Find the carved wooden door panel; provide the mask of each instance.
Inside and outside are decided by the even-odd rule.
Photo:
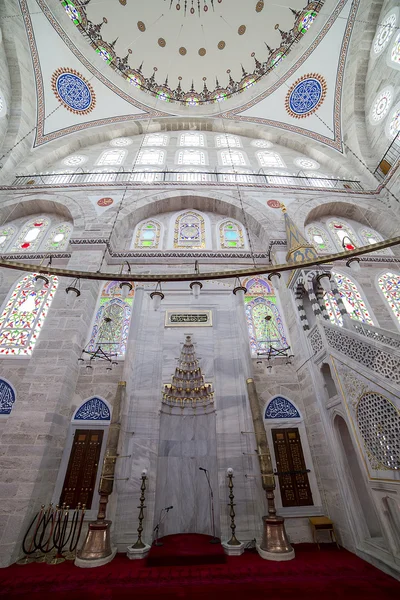
[[[62,492],[60,499],[60,504],[64,503],[72,508],[76,507],[78,503],[85,504],[89,510],[91,507],[98,467],[98,463],[100,455],[103,436],[103,430],[76,430]]]
[[[299,432],[297,428],[291,429],[273,429],[272,432],[280,488],[283,507],[294,506],[304,506],[313,505],[313,501],[304,459]]]

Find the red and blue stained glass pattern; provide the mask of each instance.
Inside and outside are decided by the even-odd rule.
[[[49,225],[49,219],[39,217],[28,222],[23,228],[16,241],[13,245],[11,249],[12,252],[31,252],[37,249],[41,240]]]
[[[115,353],[121,358],[125,355],[129,329],[134,292],[133,288],[126,299],[122,299],[119,282],[107,282],[104,287],[101,295],[88,347],[88,351],[95,352],[100,345],[105,352]]]
[[[245,296],[245,303],[246,317],[248,326],[251,350],[254,355],[259,351],[267,350],[271,346],[274,348],[286,348],[288,344],[281,316],[277,305],[276,296],[272,287],[269,283],[260,277],[255,277],[246,281],[244,285],[249,290]],[[268,315],[273,318],[268,322],[265,319]]]
[[[355,283],[348,277],[337,273],[333,273],[334,279],[346,310],[351,318],[371,325],[374,325],[365,303]],[[332,323],[339,326],[343,326],[343,319],[334,295],[331,292],[324,295],[324,301],[330,319]]]
[[[314,246],[318,253],[322,254],[327,253],[334,252],[332,245],[325,231],[321,228],[314,226],[309,226],[307,229],[307,235],[309,240]]]
[[[335,238],[337,239],[340,250],[354,250],[357,246],[357,238],[353,230],[346,224],[342,222],[338,221],[332,221],[327,225],[333,233]]]
[[[26,355],[31,355],[57,288],[58,282],[57,277],[50,278],[49,284],[44,286],[40,292],[34,292],[34,274],[29,274],[22,278],[15,287],[0,317],[0,354],[9,356]]]
[[[398,322],[400,323],[400,275],[390,272],[386,272],[379,277],[378,282],[379,287],[383,294],[391,309],[396,317]]]

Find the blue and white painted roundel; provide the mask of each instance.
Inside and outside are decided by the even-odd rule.
[[[308,74],[295,82],[291,87],[286,97],[286,109],[290,116],[297,118],[304,118],[314,113],[320,106],[325,99],[327,86],[325,80],[322,76],[315,74]]]
[[[86,114],[92,111],[95,105],[95,95],[92,87],[88,81],[81,75],[74,70],[62,69],[57,69],[52,76],[52,88],[57,98],[66,109],[76,114]]]

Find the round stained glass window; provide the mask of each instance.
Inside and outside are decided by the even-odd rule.
[[[393,97],[393,92],[389,88],[380,92],[376,98],[373,104],[371,111],[371,118],[373,122],[378,122],[384,118],[388,111],[391,105]]]
[[[399,33],[396,38],[393,46],[390,53],[391,61],[395,63],[396,65],[400,65],[400,33]]]
[[[77,166],[82,164],[86,162],[87,160],[88,159],[84,156],[80,155],[72,155],[63,160],[63,164],[67,165],[68,166]]]
[[[378,28],[373,45],[373,49],[375,54],[380,54],[384,49],[387,45],[394,31],[397,20],[397,11],[394,11],[387,15],[384,19],[381,24]]]
[[[388,121],[388,137],[391,139],[395,137],[400,131],[400,104],[395,110],[390,117]]]
[[[294,164],[299,167],[303,169],[317,169],[321,166],[317,162],[311,159],[299,157],[299,158],[294,159]]]
[[[116,147],[122,147],[131,145],[133,143],[131,139],[124,137],[120,137],[122,138],[117,138],[112,140],[110,143],[111,146]]]
[[[255,140],[251,142],[252,145],[258,148],[270,148],[274,145],[269,141],[260,139],[259,140]]]

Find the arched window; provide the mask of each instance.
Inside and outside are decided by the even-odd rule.
[[[390,272],[386,272],[381,275],[378,279],[378,286],[385,298],[400,325],[400,275]]]
[[[153,220],[148,220],[138,225],[134,240],[134,248],[157,248],[159,247],[161,228],[159,223]]]
[[[180,146],[205,147],[205,140],[204,135],[198,132],[187,132],[180,135]]]
[[[356,284],[347,276],[337,273],[332,273],[342,300],[347,312],[351,318],[371,325],[374,325],[365,302]],[[332,292],[324,293],[324,300],[331,322],[336,325],[342,326],[343,322],[338,305]]]
[[[72,231],[72,226],[68,223],[62,223],[52,229],[49,234],[46,241],[44,248],[46,250],[62,250],[68,247],[69,237]]]
[[[336,220],[331,220],[328,224],[329,229],[333,234],[334,239],[335,239],[340,250],[351,250],[355,249],[358,245],[358,241],[355,233],[351,227],[342,221]]]
[[[243,152],[236,150],[231,150],[227,149],[220,152],[220,161],[222,165],[233,166],[246,166],[246,160]]]
[[[286,166],[279,154],[272,152],[265,151],[261,151],[256,153],[256,155],[261,167],[276,168],[286,168]]]
[[[225,220],[220,224],[219,229],[220,242],[221,248],[227,249],[232,248],[237,248],[241,249],[244,248],[244,239],[243,230],[241,225],[233,221],[229,220]]]
[[[250,279],[244,284],[248,291],[245,297],[245,305],[249,334],[251,350],[254,355],[258,352],[268,350],[271,345],[275,349],[288,347],[288,343],[284,329],[283,322],[277,306],[276,296],[272,287],[269,283],[260,277],[255,277]],[[268,316],[272,318],[268,322],[266,319]]]
[[[224,134],[225,135],[220,135],[215,137],[215,143],[217,148],[237,148],[241,147],[241,143],[239,138],[237,136]]]
[[[179,165],[206,165],[206,154],[204,151],[193,149],[187,149],[179,152],[178,155],[178,161],[177,161]]]
[[[102,153],[97,162],[97,166],[118,166],[123,163],[127,153],[125,149],[107,149]]]
[[[13,388],[6,380],[0,379],[0,415],[9,415],[13,407],[15,400],[15,392]]]
[[[322,254],[335,252],[332,246],[332,244],[326,231],[321,227],[311,225],[307,227],[306,231],[309,241],[313,244],[316,249],[318,253]]]
[[[174,230],[174,248],[205,248],[205,223],[204,219],[200,214],[193,211],[187,211],[176,218]]]
[[[0,230],[0,250],[1,252],[5,252],[8,245],[15,233],[15,227],[11,226],[5,226],[4,228]]]
[[[369,228],[363,228],[357,231],[363,245],[374,244],[384,240],[383,239],[382,236],[374,230]],[[392,253],[390,249],[385,249],[381,250],[375,250],[374,254],[390,254]]]
[[[168,144],[168,137],[167,135],[157,134],[148,134],[145,138],[143,144],[143,146],[167,146]]]
[[[126,299],[122,299],[119,282],[106,282],[101,294],[97,311],[88,346],[88,352],[94,352],[100,346],[107,352],[115,353],[121,358],[125,355],[134,293],[133,288]]]
[[[136,161],[136,165],[163,165],[165,158],[165,152],[162,150],[151,148],[152,149],[141,150],[138,154]]]
[[[400,68],[400,33],[398,33],[396,37],[393,45],[390,51],[390,57],[391,63],[395,63],[393,64],[398,68]]]
[[[58,282],[57,277],[51,277],[48,284],[44,285],[41,291],[35,292],[34,285],[35,274],[30,274],[23,277],[14,288],[2,312],[0,319],[0,354],[12,356],[17,355],[31,355],[57,288]]]
[[[10,251],[15,252],[20,252],[22,251],[31,252],[37,249],[45,233],[49,226],[49,220],[45,218],[39,217],[32,220],[25,224]]]

